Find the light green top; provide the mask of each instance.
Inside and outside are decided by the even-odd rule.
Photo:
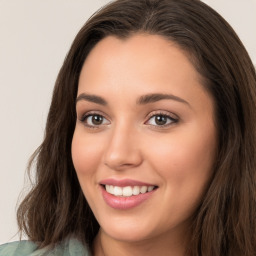
[[[13,242],[1,245],[0,246],[0,256],[90,256],[89,250],[80,242],[76,239],[72,238],[73,239],[68,239],[55,246],[52,250],[46,247],[42,249],[38,249],[38,247],[36,243],[29,241],[25,241]]]

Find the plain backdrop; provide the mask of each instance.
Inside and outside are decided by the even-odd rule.
[[[24,195],[29,188],[29,183],[25,173],[29,157],[40,144],[44,134],[44,128],[55,79],[72,42],[76,34],[85,22],[97,9],[106,4],[108,0],[0,0],[0,132],[0,239],[0,243],[17,240],[16,204],[22,190]],[[256,0],[206,0],[204,1],[219,12],[234,28],[242,40],[255,64],[256,64]]]

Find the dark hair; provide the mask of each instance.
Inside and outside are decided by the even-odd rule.
[[[249,256],[256,255],[256,182],[255,178],[256,164],[256,76],[254,67],[243,45],[233,30],[223,18],[208,6],[198,0],[118,0],[111,3],[92,16],[79,32],[75,39],[60,71],[55,86],[47,122],[44,141],[32,157],[29,168],[34,161],[36,162],[36,180],[33,188],[20,205],[17,215],[20,231],[25,231],[30,240],[38,242],[42,247],[55,244],[68,236],[73,235],[90,245],[98,232],[99,226],[81,190],[71,158],[71,143],[76,121],[75,103],[80,72],[84,62],[89,52],[100,40],[110,35],[125,39],[137,33],[159,35],[175,43],[185,52],[203,79],[203,84],[205,88],[213,97],[215,104],[215,119],[218,136],[218,147],[213,176],[199,206],[193,216],[191,231],[192,235],[191,242],[188,246],[189,255],[234,256],[238,255]]]

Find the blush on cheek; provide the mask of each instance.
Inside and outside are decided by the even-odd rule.
[[[72,148],[71,148],[73,164],[78,175],[84,172],[86,172],[87,167],[86,169],[87,164],[86,164],[88,156],[87,158],[86,155],[86,147],[82,147],[84,146],[78,141],[74,135],[74,137],[72,143]]]
[[[204,137],[199,134],[195,133],[192,137],[191,134],[180,136],[176,133],[175,136],[171,136],[165,140],[153,141],[154,147],[148,145],[148,149],[147,154],[151,156],[146,158],[151,160],[151,164],[155,166],[155,170],[159,171],[160,175],[164,174],[164,178],[172,180],[174,179],[179,183],[183,183],[189,179],[194,179],[194,177],[198,178],[198,179],[203,181],[204,177],[208,177],[212,169],[214,158],[214,151],[215,147],[212,143],[212,134],[208,134],[208,135]]]
[[[74,136],[72,143],[72,158],[75,169],[78,175],[85,175],[90,173],[96,170],[100,160],[99,148],[93,144],[83,141],[83,139],[79,139],[78,136]],[[90,146],[90,145],[94,145],[95,146]]]

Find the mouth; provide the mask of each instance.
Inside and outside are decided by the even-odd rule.
[[[120,197],[128,197],[137,196],[140,194],[145,194],[157,189],[157,186],[152,185],[148,186],[145,185],[141,186],[123,186],[125,187],[111,185],[105,184],[106,185],[102,184],[101,185],[106,192],[112,195]]]
[[[126,210],[137,207],[146,201],[153,197],[153,195],[158,188],[158,186],[138,181],[128,179],[120,180],[111,179],[107,179],[100,182],[100,186],[102,193],[103,198],[107,205],[115,209],[122,210]]]

